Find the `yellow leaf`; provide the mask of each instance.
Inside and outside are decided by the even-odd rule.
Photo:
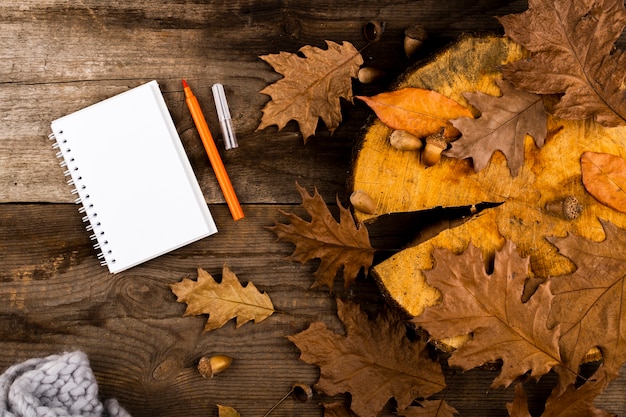
[[[371,97],[355,96],[372,108],[383,123],[394,129],[407,131],[418,137],[425,137],[439,132],[441,128],[445,129],[444,136],[448,138],[458,137],[460,133],[452,124],[450,120],[462,117],[474,117],[470,111],[456,102],[437,92],[425,89],[407,87],[392,92],[384,93]]]
[[[249,283],[243,288],[236,276],[228,267],[224,265],[221,283],[217,283],[210,274],[202,269],[198,268],[198,281],[193,281],[186,278],[180,282],[171,285],[172,292],[178,297],[177,301],[187,303],[187,308],[184,316],[210,314],[204,329],[205,332],[219,328],[231,319],[236,317],[236,328],[253,319],[256,323],[268,318],[275,310],[268,294],[259,292],[253,283]]]
[[[626,162],[623,158],[613,155],[603,153],[585,152],[581,158],[581,165],[583,182],[585,187],[589,193],[602,203],[616,210],[626,213]]]
[[[226,406],[221,405],[217,404],[218,409],[219,417],[240,417],[240,414],[233,408]]]

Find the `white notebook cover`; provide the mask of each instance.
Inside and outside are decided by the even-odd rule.
[[[83,206],[84,218],[100,252],[99,256],[111,273],[119,272],[215,233],[217,229],[187,157],[156,80],[145,84],[56,120],[51,125],[54,138],[68,175]]]

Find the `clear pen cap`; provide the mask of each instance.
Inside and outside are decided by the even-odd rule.
[[[217,83],[212,86],[212,91],[220,125],[222,132],[226,150],[232,149],[238,147],[237,139],[232,125],[232,121],[225,95],[223,84]]]

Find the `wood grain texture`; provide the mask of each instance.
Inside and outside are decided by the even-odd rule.
[[[361,27],[372,18],[386,23],[382,40],[364,50],[366,64],[382,67],[389,74],[381,85],[354,85],[356,94],[370,95],[383,90],[412,63],[402,52],[403,29],[419,21],[432,36],[415,61],[466,32],[502,31],[493,16],[523,11],[528,4],[521,0],[440,1],[370,0],[355,2],[320,0],[295,1],[137,0],[133,1],[71,0],[0,0],[0,289],[0,370],[27,359],[80,348],[89,355],[103,398],[116,397],[133,416],[217,416],[216,403],[237,407],[243,416],[261,416],[297,382],[313,384],[318,376],[316,368],[299,360],[299,351],[284,337],[303,330],[313,321],[322,321],[338,332],[343,331],[335,313],[334,297],[325,290],[309,290],[317,264],[298,265],[285,260],[294,247],[279,241],[265,227],[284,220],[277,209],[303,213],[295,181],[311,191],[315,186],[332,206],[337,195],[346,202],[346,183],[353,149],[371,113],[363,104],[343,103],[343,124],[331,136],[322,126],[306,146],[293,123],[278,133],[273,126],[256,133],[266,97],[258,91],[280,77],[257,56],[282,51],[294,52],[305,45],[324,46],[324,40],[349,41],[359,48],[365,47]],[[120,274],[110,275],[98,264],[47,137],[51,120],[153,79],[158,80],[220,233]],[[253,281],[258,288],[268,292],[280,312],[256,325],[249,323],[236,330],[233,322],[209,334],[201,334],[205,317],[182,317],[185,306],[176,302],[168,285],[185,277],[194,278],[198,266],[219,277],[224,262],[244,281]],[[218,131],[210,89],[214,82],[224,83],[240,147],[221,154],[244,207],[247,219],[233,223],[183,100],[181,77],[192,83],[211,127]],[[513,392],[502,390],[486,393],[494,372],[485,369],[462,374],[446,370],[451,388],[444,395],[465,416],[501,416]],[[361,278],[345,291],[340,279],[333,292],[374,312],[383,304],[374,282]],[[271,416],[322,416],[321,402],[333,400],[319,394],[306,404],[289,397]],[[233,367],[211,379],[203,379],[195,369],[200,356],[220,353],[234,357]],[[624,382],[619,380],[601,400],[606,409],[624,413]],[[382,414],[393,416],[393,401]]]

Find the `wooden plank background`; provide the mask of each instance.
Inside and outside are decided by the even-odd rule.
[[[525,11],[527,1],[399,0],[332,1],[174,0],[99,1],[93,0],[0,0],[0,370],[27,359],[80,348],[89,355],[103,398],[116,397],[133,416],[217,416],[216,403],[233,406],[244,416],[261,416],[297,382],[314,384],[318,369],[299,360],[299,350],[284,337],[304,330],[313,321],[323,321],[337,331],[343,331],[335,313],[334,295],[360,303],[366,310],[380,308],[381,300],[375,285],[365,278],[345,290],[339,281],[332,296],[326,289],[310,290],[316,264],[297,265],[286,260],[294,246],[277,240],[265,227],[284,221],[279,209],[304,214],[295,181],[312,191],[315,186],[330,205],[347,200],[346,182],[353,150],[371,114],[364,105],[343,103],[343,123],[332,136],[322,125],[305,146],[294,122],[279,132],[274,127],[256,132],[267,97],[258,92],[280,77],[258,56],[281,51],[295,52],[304,45],[324,46],[324,40],[351,41],[358,49],[366,46],[361,27],[372,19],[386,23],[382,40],[362,51],[367,64],[381,67],[390,74],[382,84],[371,86],[355,85],[355,93],[369,95],[383,90],[410,65],[464,33],[502,31],[494,16]],[[47,136],[51,120],[153,79],[157,79],[219,229],[220,233],[115,276],[99,266]],[[181,317],[185,307],[177,302],[167,286],[185,277],[195,278],[198,266],[218,277],[225,262],[243,282],[251,281],[269,294],[280,311],[262,323],[235,328],[234,322],[208,334],[202,334],[204,317]],[[247,215],[244,221],[233,223],[184,102],[180,79],[186,77],[205,109],[209,125],[218,132],[210,90],[212,83],[224,83],[241,147],[221,154]],[[480,369],[465,373],[447,369],[446,399],[465,416],[506,416],[504,404],[511,399],[512,390],[489,390],[494,370]],[[403,30],[414,23],[422,23],[431,36],[418,58],[407,60],[402,51]],[[306,404],[289,397],[272,416],[322,416],[321,402],[333,400],[319,394]],[[199,357],[213,354],[227,354],[235,358],[232,368],[212,379],[203,379],[195,369]],[[625,382],[620,378],[597,403],[616,413],[626,413]],[[532,409],[539,410],[551,384],[549,380],[528,388],[536,398]],[[148,207],[128,207],[140,216]],[[391,402],[383,415],[394,415]]]

